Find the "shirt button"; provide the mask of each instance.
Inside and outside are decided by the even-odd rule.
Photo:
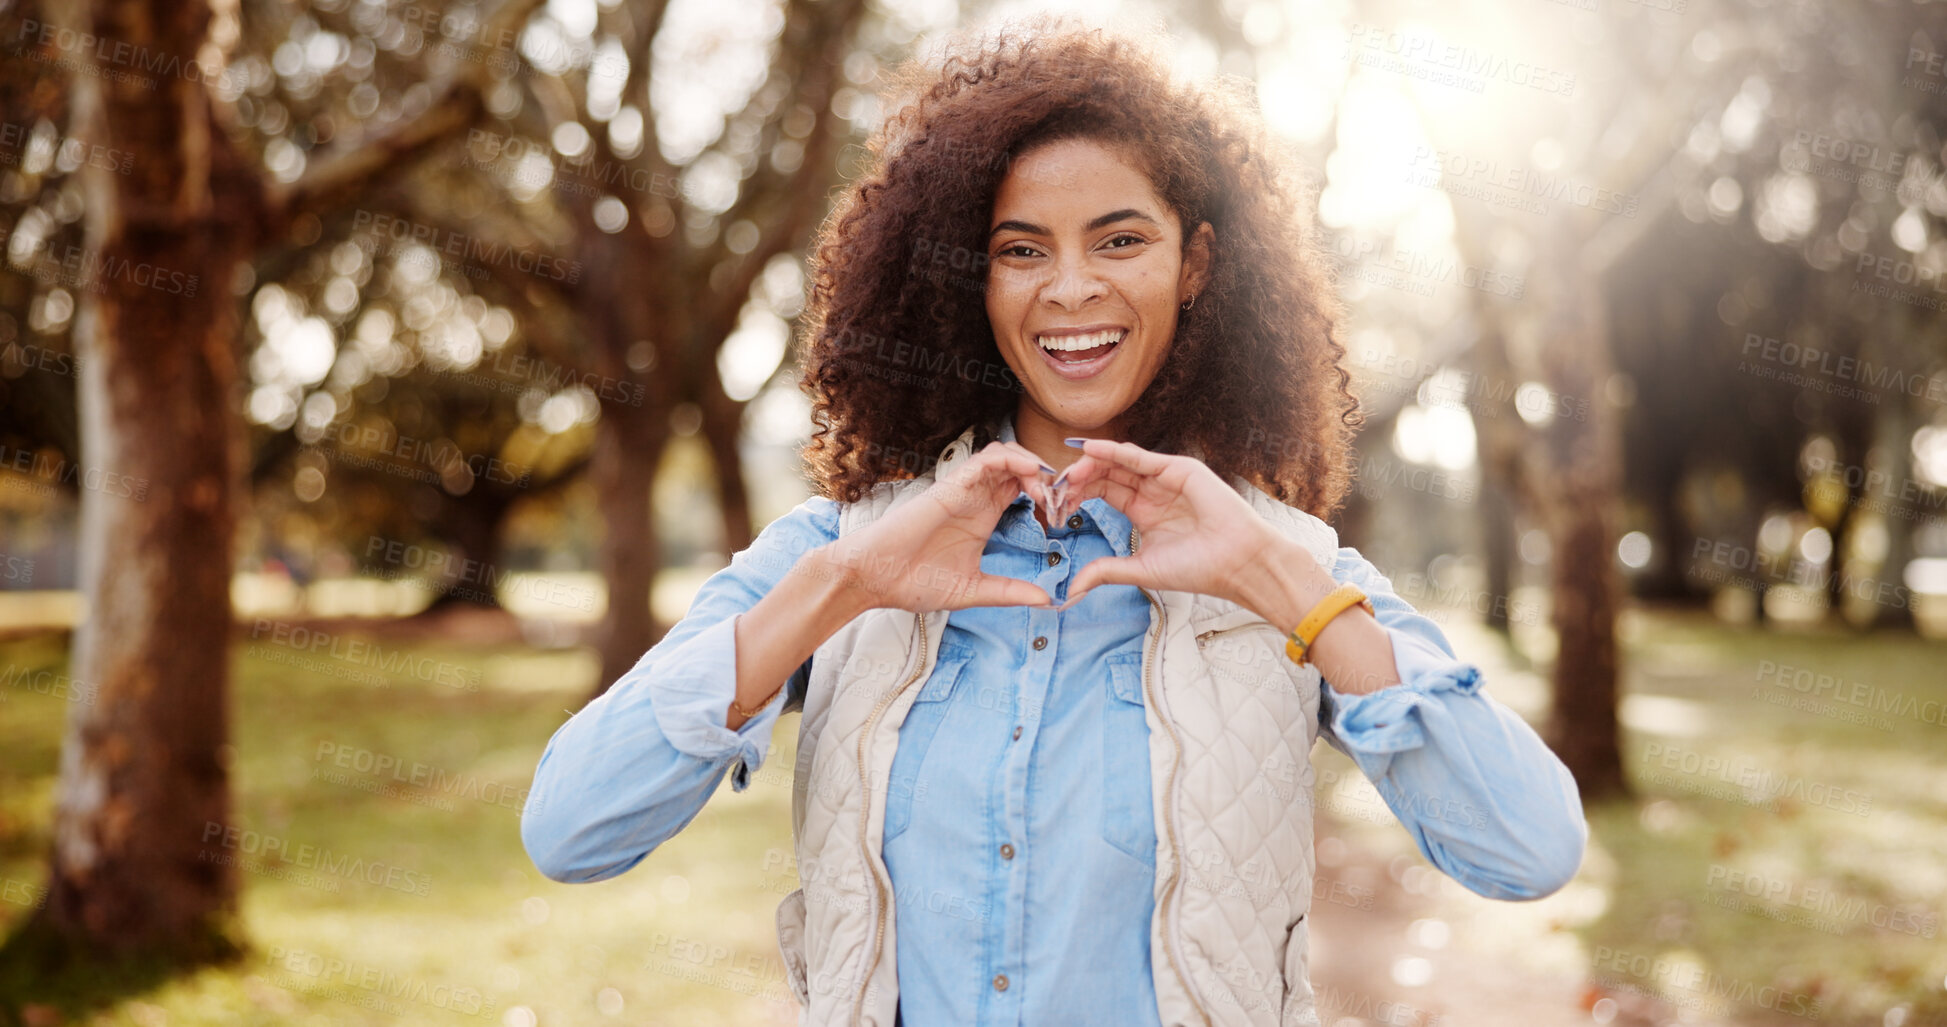
[[[1042,650],[1046,648],[1048,641],[1046,636],[1038,636],[1033,640],[1032,647],[1036,650]]]
[[[1083,517],[1079,514],[1073,514],[1066,523],[1069,528],[1074,529],[1080,529],[1083,525]]]
[[[1013,732],[1013,737],[1016,741],[1020,738],[1022,731],[1022,725],[1015,725]]]
[[[1000,848],[1000,853],[1003,859],[1010,860],[1014,857],[1014,847],[1010,844],[1004,843]]]
[[[1050,567],[1054,566],[1060,563],[1061,559],[1061,555],[1057,552],[1049,552],[1047,555],[1047,562]]]
[[[1008,986],[1008,980],[1005,974],[997,974],[993,980],[993,986],[996,991],[1005,991]]]

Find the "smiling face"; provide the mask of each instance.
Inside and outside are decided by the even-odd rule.
[[[1000,185],[991,215],[985,307],[999,351],[1026,389],[1016,416],[1016,435],[1058,439],[1065,436],[1122,437],[1120,417],[1157,376],[1174,336],[1180,305],[1201,289],[1208,268],[1211,228],[1200,224],[1186,254],[1180,222],[1143,171],[1114,148],[1089,139],[1063,139],[1037,146],[1017,159]]]

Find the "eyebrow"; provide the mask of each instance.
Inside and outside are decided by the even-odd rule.
[[[1095,217],[1083,227],[1085,232],[1091,232],[1119,221],[1128,220],[1139,220],[1160,227],[1160,223],[1154,218],[1138,210],[1126,208]],[[1005,231],[1016,231],[1038,235],[1051,235],[1051,231],[1045,227],[1018,220],[1007,220],[996,225],[990,232],[990,237]]]

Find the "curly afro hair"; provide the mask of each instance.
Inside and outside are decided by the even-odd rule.
[[[1361,421],[1337,331],[1341,310],[1307,209],[1312,194],[1264,128],[1250,87],[1229,81],[1179,84],[1156,52],[1124,36],[1043,22],[955,48],[939,65],[913,62],[897,73],[892,95],[906,98],[868,144],[863,167],[820,228],[800,338],[801,387],[811,397],[814,432],[801,451],[812,481],[826,497],[853,503],[877,483],[924,474],[945,444],[973,425],[984,446],[989,423],[1016,408],[1025,392],[999,353],[985,310],[986,244],[994,198],[1010,167],[1031,174],[1032,162],[1017,162],[1039,144],[1087,138],[1132,154],[1182,223],[1185,244],[1200,221],[1215,229],[1209,280],[1180,322],[1158,375],[1126,413],[1130,441],[1157,452],[1182,453],[1193,447],[1219,476],[1235,475],[1322,519],[1336,511],[1352,483],[1352,440]]]

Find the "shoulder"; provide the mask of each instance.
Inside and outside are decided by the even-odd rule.
[[[934,469],[913,478],[880,481],[873,485],[855,502],[831,502],[833,506],[834,537],[851,533],[872,522],[898,504],[909,501],[923,492],[936,481]]]
[[[1286,503],[1239,477],[1234,477],[1231,483],[1250,503],[1263,519],[1288,538],[1298,543],[1318,557],[1321,563],[1329,566],[1337,561],[1340,551],[1336,530],[1328,523],[1307,511]]]
[[[782,553],[795,555],[832,541],[838,537],[839,520],[844,505],[827,497],[815,495],[804,500],[765,526],[745,551],[733,557],[733,562],[748,558],[760,558]]]

